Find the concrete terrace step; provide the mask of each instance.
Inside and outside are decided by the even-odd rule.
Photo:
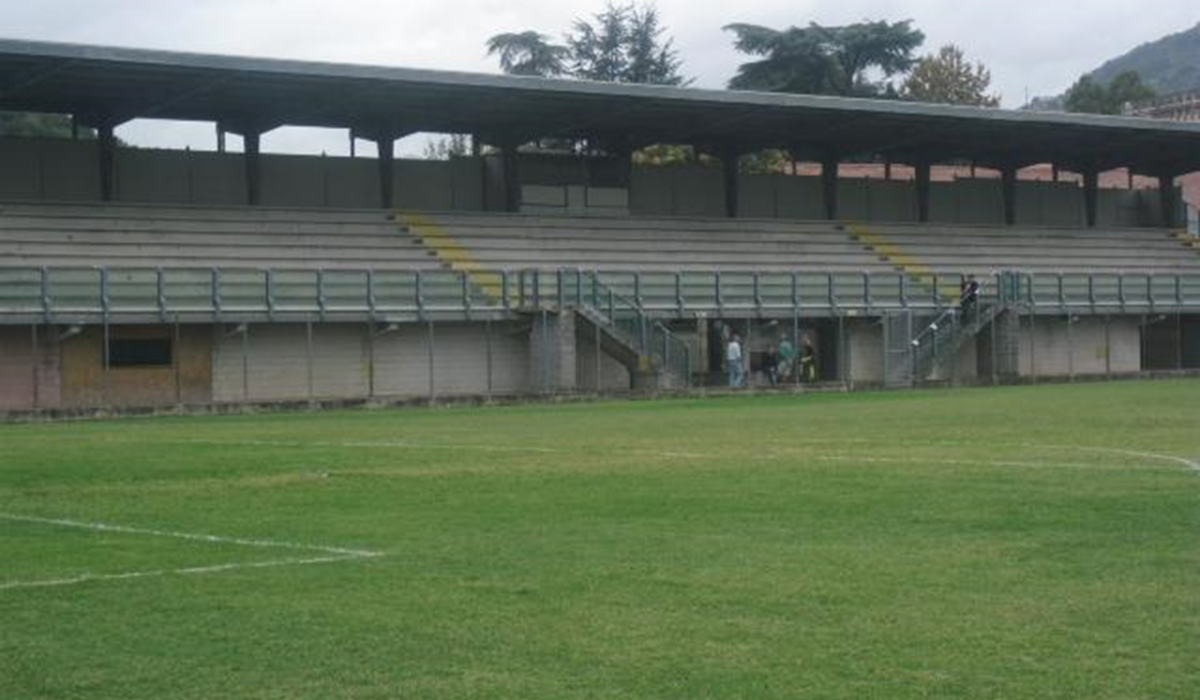
[[[227,268],[242,267],[246,268],[327,269],[347,269],[360,270],[375,269],[444,271],[443,267],[434,259],[333,258],[320,260],[275,257],[265,258],[256,258],[239,255],[231,255],[227,257],[209,256],[203,258],[156,255],[115,255],[103,253],[88,255],[73,253],[58,255],[39,255],[35,256],[0,254],[0,267],[75,267],[154,268],[205,269],[213,267]]]
[[[387,210],[259,207],[255,206],[182,206],[143,204],[78,202],[0,202],[0,216],[13,215],[58,217],[115,218],[139,218],[203,220],[288,221],[351,221],[355,222],[390,221],[394,213]]]
[[[149,219],[89,218],[12,217],[0,216],[0,231],[9,230],[90,232],[100,233],[111,232],[202,233],[212,235],[383,235],[398,237],[411,235],[408,231],[396,225],[377,222],[329,222],[323,223],[298,221],[292,222],[218,221]]]
[[[310,249],[329,247],[369,250],[400,250],[421,249],[421,242],[414,237],[389,237],[377,235],[337,235],[251,234],[236,237],[216,236],[198,233],[178,234],[163,232],[88,232],[8,230],[0,229],[0,250],[15,245],[106,245],[118,247],[133,245],[166,245],[190,247],[290,247]]]
[[[580,253],[617,251],[630,254],[647,253],[671,253],[688,254],[696,252],[706,252],[721,253],[726,252],[810,254],[838,254],[875,257],[861,245],[849,242],[809,244],[798,242],[767,242],[743,241],[721,245],[716,242],[704,240],[694,241],[635,241],[615,242],[599,240],[579,240],[541,239],[537,243],[537,250],[567,251]],[[477,254],[500,253],[507,251],[523,251],[531,249],[528,242],[520,240],[500,240],[476,241],[469,239],[455,238],[462,244]]]

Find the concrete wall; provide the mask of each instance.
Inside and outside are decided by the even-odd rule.
[[[26,326],[0,326],[0,410],[23,410],[35,407],[50,408],[60,406],[59,383],[60,379],[57,331],[54,327],[38,327],[37,332],[37,352],[34,351],[34,334],[31,328]],[[37,357],[37,366],[34,365],[33,357]]]
[[[1019,350],[1020,375],[1026,377],[1061,377],[1132,373],[1142,370],[1141,349],[1141,335],[1137,317],[1111,318],[1106,332],[1104,317],[1076,317],[1069,331],[1064,318],[1042,317],[1033,322],[1027,317],[1022,322]],[[883,381],[883,336],[881,326],[869,319],[851,319],[846,326],[846,348],[850,381],[857,383],[875,383]],[[956,378],[967,381],[981,377],[980,358],[986,354],[974,343],[966,343],[959,351],[956,365],[950,369]],[[978,343],[988,342],[986,333],[979,336]]]
[[[80,333],[64,339],[61,344],[61,385],[59,406],[66,408],[86,408],[90,407],[172,405],[179,399],[184,403],[208,403],[211,399],[210,341],[206,326],[184,326],[180,328],[180,340],[172,349],[179,369],[178,388],[175,367],[156,367],[104,368],[103,327],[88,326]],[[173,337],[173,328],[166,326],[114,326],[109,329],[111,338]]]
[[[434,328],[432,337],[433,359],[433,392],[436,396],[481,395],[488,392],[488,327],[483,323],[437,323]],[[395,332],[378,337],[375,344],[376,378],[376,394],[383,396],[428,396],[430,392],[430,338],[428,326],[424,324],[404,324]],[[491,391],[496,394],[513,394],[528,392],[529,341],[527,328],[515,323],[491,323]]]
[[[631,171],[629,202],[631,212],[636,215],[665,216],[725,217],[724,182],[721,169],[717,167],[687,166],[636,166]]]
[[[0,411],[29,409],[38,408],[85,408],[185,404],[320,400],[368,398],[374,354],[374,397],[443,397],[489,393],[488,337],[491,345],[490,391],[497,395],[533,393],[542,389],[534,326],[516,321],[491,323],[461,322],[435,324],[431,345],[428,324],[410,323],[373,337],[365,323],[313,324],[311,393],[309,387],[308,340],[304,323],[251,324],[243,366],[243,337],[231,326],[181,326],[175,358],[179,368],[178,389],[174,367],[103,369],[102,328],[93,326],[59,340],[63,328],[39,327],[38,387],[35,394],[29,326],[0,326]],[[1200,318],[1188,316],[1145,335],[1140,316],[1110,318],[1077,316],[1069,330],[1064,317],[1022,318],[1018,351],[1020,376],[1049,378],[1134,373],[1144,369],[1173,369],[1181,359],[1185,368],[1200,368]],[[845,319],[844,369],[852,384],[869,385],[883,382],[883,331],[876,318]],[[596,354],[593,339],[566,324],[561,340],[573,338],[571,360],[557,379],[564,390],[593,391],[596,387]],[[630,388],[630,375],[620,363],[601,354],[600,389],[618,392]],[[781,329],[756,320],[749,332],[748,353],[757,354],[777,343]],[[968,343],[960,352],[956,375],[962,381],[980,377],[978,366],[987,349]],[[819,349],[818,363],[835,363],[836,347],[823,342],[820,322],[805,322],[802,331]],[[175,332],[171,326],[113,326],[113,337],[152,337]],[[836,368],[831,365],[823,380],[837,380]],[[732,322],[743,333],[746,321]]]
[[[576,390],[583,392],[599,391],[604,392],[628,390],[631,386],[629,373],[626,367],[602,351],[597,353],[594,336],[587,333],[577,334],[576,347]],[[600,361],[600,380],[597,386],[596,360],[599,353]]]
[[[1026,377],[1060,377],[1131,373],[1141,371],[1141,335],[1137,317],[1113,317],[1107,325],[1103,317],[1076,317],[1069,327],[1065,317],[1040,317],[1035,319],[1027,318],[1022,321],[1022,338],[1020,344],[1020,375]]]
[[[696,165],[630,167],[619,159],[521,154],[517,177],[524,186],[557,189],[566,209],[657,216],[724,217],[724,178],[720,167]],[[115,165],[115,195],[119,201],[237,206],[247,203],[245,163],[242,154],[148,149],[118,148]],[[55,139],[0,138],[0,199],[94,200],[99,199],[98,142]],[[378,163],[375,159],[264,154],[261,163],[261,197],[265,205],[296,207],[371,208],[380,206]],[[399,207],[430,210],[504,210],[505,202],[499,157],[460,157],[448,161],[396,160],[393,199]],[[740,215],[749,218],[821,219],[824,211],[820,178],[810,176],[740,175]],[[904,222],[916,219],[915,187],[912,181],[844,177],[839,183],[839,209],[843,219]],[[999,179],[962,180],[931,184],[930,219],[950,223],[1002,223],[1004,210]],[[1080,225],[1083,220],[1083,192],[1075,182],[1018,182],[1017,222],[1028,225]],[[1157,190],[1100,190],[1098,215],[1100,225],[1158,225],[1160,205]]]
[[[845,333],[846,347],[843,352],[847,363],[848,379],[854,383],[882,383],[884,379],[883,365],[884,339],[882,326],[874,319],[851,319],[846,322]]]
[[[115,163],[114,195],[121,202],[242,206],[247,202],[245,162],[242,154],[150,149],[118,148]],[[0,138],[0,199],[39,199],[67,201],[100,199],[98,142],[55,139]],[[263,205],[298,207],[372,208],[380,206],[378,163],[375,159],[264,154],[261,161],[261,193]],[[394,201],[401,207],[444,210],[478,210],[484,207],[482,161],[476,158],[457,158],[447,161],[397,160],[394,167]]]
[[[480,395],[488,392],[487,332],[484,323],[438,323],[433,330],[433,386],[430,382],[430,336],[427,324],[403,324],[396,330],[375,336],[372,344],[366,324],[328,324],[313,324],[312,399],[342,399],[367,397],[371,386],[371,353],[374,357],[374,395],[378,397]],[[293,400],[309,400],[308,338],[305,324],[250,325],[244,377],[241,335],[220,332],[213,353],[213,397],[219,402]],[[511,323],[495,323],[491,328],[492,391],[498,395],[528,392],[528,330]]]

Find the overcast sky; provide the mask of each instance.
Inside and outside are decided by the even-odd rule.
[[[0,37],[344,62],[496,72],[496,62],[483,51],[484,40],[497,32],[533,29],[559,37],[574,18],[590,15],[602,7],[602,0],[237,0],[0,0]],[[1027,93],[1032,96],[1060,93],[1082,73],[1142,43],[1194,26],[1200,19],[1200,4],[1193,0],[1158,0],[1152,4],[1121,0],[906,0],[743,0],[733,3],[698,0],[658,0],[656,5],[679,50],[686,72],[702,87],[723,87],[741,61],[722,26],[731,22],[748,22],[779,28],[811,22],[836,25],[868,19],[911,20],[928,36],[922,54],[951,41],[963,46],[969,56],[988,65],[1005,107],[1020,107]],[[136,123],[123,127],[119,135],[138,145],[213,147],[213,126]],[[263,150],[344,153],[349,149],[344,134],[285,129],[264,136]],[[401,144],[400,153],[419,152],[422,143],[411,139]]]

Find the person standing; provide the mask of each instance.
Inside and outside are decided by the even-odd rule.
[[[779,360],[775,349],[769,348],[763,353],[762,360],[762,369],[770,386],[774,387],[778,386],[779,380]]]
[[[967,276],[962,282],[960,286],[960,308],[964,321],[969,321],[974,314],[981,287],[973,274]]]
[[[781,381],[790,381],[794,379],[796,353],[795,345],[785,336],[781,336],[778,348],[778,356],[779,360],[778,375]]]
[[[802,379],[807,383],[815,383],[816,379],[816,351],[810,339],[806,337],[803,341],[800,353],[799,363],[799,367]]]
[[[729,387],[739,387],[743,385],[744,381],[744,375],[743,354],[740,336],[735,333],[731,337],[726,349],[726,360],[728,372]]]

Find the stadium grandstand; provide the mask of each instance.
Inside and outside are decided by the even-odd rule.
[[[1200,369],[1200,244],[1190,233],[1178,178],[1200,170],[1200,124],[1136,118],[1039,113],[855,99],[614,84],[0,40],[0,110],[65,114],[97,139],[0,138],[0,411],[611,391],[719,384],[727,335],[745,337],[747,368],[760,384],[767,356],[783,342],[814,347],[817,383],[900,387],[931,382],[1010,382]],[[119,143],[114,129],[138,117],[210,122],[222,136],[216,152],[132,148]],[[340,128],[379,145],[377,158],[265,154],[261,135],[283,126]],[[395,141],[416,133],[471,134],[475,152],[443,161],[397,159]],[[706,158],[671,166],[638,164],[632,154],[655,144],[690,144]],[[743,172],[741,158],[764,149],[785,149],[801,166],[774,175]],[[968,274],[981,283],[980,299],[964,311],[959,292]],[[1057,175],[1049,181],[1024,178],[1022,171],[1050,165]],[[1113,186],[1136,176],[1156,183],[1156,189]],[[533,147],[541,141],[578,144],[559,153]],[[225,151],[226,133],[242,136],[242,152]],[[863,168],[883,170],[883,176],[855,176]]]

